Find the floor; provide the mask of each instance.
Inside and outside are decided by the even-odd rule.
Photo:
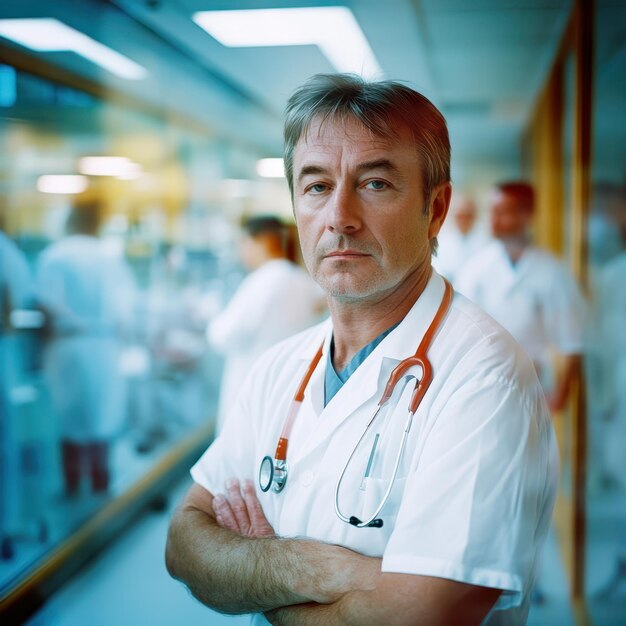
[[[168,510],[164,512],[148,512],[135,525],[51,599],[40,613],[28,622],[28,626],[96,626],[129,625],[172,626],[182,624],[189,626],[196,624],[204,626],[239,626],[250,623],[247,616],[223,616],[203,606],[192,597],[183,585],[172,580],[166,571],[164,563],[164,550],[168,521],[175,504],[182,496],[188,484],[185,480],[170,496]]]
[[[152,626],[172,626],[180,624],[210,626],[238,626],[250,623],[247,616],[224,616],[214,612],[198,603],[183,586],[170,578],[165,569],[163,555],[168,522],[173,507],[187,488],[188,482],[184,480],[171,494],[166,512],[148,512],[101,556],[88,565],[78,576],[57,593],[37,615],[26,626],[98,626],[145,624]],[[540,606],[532,606],[528,626],[573,626],[574,622],[566,591],[565,575],[559,557],[555,539],[551,534],[546,545],[540,578],[547,600]]]

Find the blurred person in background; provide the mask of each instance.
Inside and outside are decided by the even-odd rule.
[[[463,194],[453,194],[449,216],[438,239],[439,243],[436,256],[432,259],[433,267],[441,274],[450,280],[454,285],[459,272],[470,258],[483,249],[488,241],[488,235],[477,222],[478,216],[476,204],[470,196]]]
[[[221,431],[225,416],[235,401],[241,387],[258,356],[273,345],[319,321],[325,307],[325,296],[307,272],[287,258],[287,228],[280,219],[274,216],[257,216],[246,219],[242,225],[243,236],[240,245],[240,257],[244,266],[249,272],[224,310],[211,321],[207,333],[209,342],[214,348],[225,356],[225,363],[218,411],[217,432]]]
[[[14,408],[14,392],[27,379],[24,364],[25,357],[20,340],[13,323],[12,315],[14,311],[32,306],[34,298],[34,281],[26,257],[13,240],[8,237],[2,229],[3,225],[0,220],[0,530],[1,558],[10,558],[13,554],[11,535],[18,530],[20,482],[20,452],[16,435],[17,426]]]
[[[591,203],[587,229],[588,256],[591,271],[595,273],[608,262],[622,251],[626,243],[620,223],[622,219],[622,213],[625,209],[623,205],[623,188],[616,184],[608,181],[596,181],[593,186],[591,197]]]
[[[129,267],[123,259],[109,251],[98,238],[104,207],[100,200],[93,198],[80,198],[74,204],[67,223],[68,236],[48,247],[39,257],[37,274],[40,298],[50,318],[50,335],[44,358],[44,368],[54,410],[60,422],[62,461],[66,496],[79,494],[83,474],[89,475],[93,492],[107,492],[110,481],[110,444],[123,428],[126,409],[126,385],[119,366],[123,329],[131,317],[134,297],[134,284]]]
[[[618,253],[600,270],[596,293],[599,327],[595,329],[599,333],[602,357],[601,376],[605,383],[606,401],[603,406],[604,413],[601,417],[605,423],[605,435],[602,440],[603,468],[607,473],[605,486],[613,488],[616,492],[615,502],[619,503],[618,513],[621,522],[614,563],[613,576],[598,594],[598,600],[626,602],[626,394],[626,249]],[[622,241],[626,241],[626,189],[621,187],[615,209],[615,233]]]
[[[508,330],[526,351],[533,361],[545,392],[551,412],[561,411],[567,403],[571,387],[581,363],[586,305],[578,284],[562,262],[549,253],[534,246],[530,234],[535,199],[533,186],[525,182],[505,182],[496,186],[492,194],[490,212],[492,234],[495,240],[469,261],[459,274],[456,286],[459,291],[478,304]],[[531,596],[537,605],[545,602],[545,594],[541,586],[537,584]],[[558,377],[552,363],[555,352],[563,361]]]
[[[568,399],[570,389],[580,363],[583,349],[583,333],[587,307],[578,284],[562,262],[546,251],[533,245],[530,232],[535,200],[532,186],[524,182],[506,182],[496,186],[491,199],[491,229],[494,240],[480,253],[470,260],[459,274],[456,287],[459,291],[478,304],[512,334],[531,357],[544,387],[550,408],[555,412],[563,409]],[[552,366],[553,351],[564,360],[561,374],[557,377]]]
[[[587,232],[588,252],[588,270],[590,294],[590,309],[586,340],[585,373],[588,388],[594,391],[588,395],[588,417],[590,429],[588,477],[589,491],[593,494],[619,486],[619,480],[609,463],[606,447],[611,445],[610,431],[615,398],[615,357],[624,331],[614,332],[616,318],[613,311],[619,311],[619,294],[624,291],[625,282],[620,285],[614,280],[619,278],[621,262],[612,262],[624,249],[626,242],[626,228],[623,223],[626,206],[624,202],[624,190],[617,184],[607,181],[596,181],[593,186]],[[612,288],[617,288],[616,293],[611,293]],[[626,317],[622,317],[622,326]]]

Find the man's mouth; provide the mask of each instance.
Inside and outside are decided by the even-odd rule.
[[[336,250],[328,253],[324,255],[324,258],[349,259],[363,258],[371,255],[357,250],[345,249],[347,250]]]

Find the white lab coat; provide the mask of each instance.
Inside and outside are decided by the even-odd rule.
[[[512,265],[503,244],[499,241],[493,241],[484,251],[470,260],[457,279],[456,288],[467,297],[476,303],[511,333],[532,359],[541,375],[547,393],[552,389],[553,379],[550,358],[550,349],[565,355],[583,353],[583,334],[587,307],[579,286],[565,266],[551,254],[532,246],[526,249],[516,264]]]
[[[324,293],[303,269],[285,259],[276,259],[266,263],[245,278],[227,306],[210,324],[207,333],[209,342],[215,349],[226,356],[218,412],[218,432],[222,426],[226,415],[235,401],[243,382],[260,354],[278,342],[318,322],[320,317],[320,305],[324,300]]]
[[[432,257],[432,264],[434,268],[456,286],[456,279],[468,261],[483,249],[491,241],[483,228],[477,225],[465,235],[452,226],[443,229],[438,238],[439,242],[437,255]]]
[[[121,347],[121,330],[129,320],[133,306],[134,286],[130,271],[124,260],[110,253],[99,239],[83,235],[73,235],[51,246],[41,255],[38,265],[38,280],[41,300],[53,315],[53,336],[46,350],[44,368],[54,407],[60,422],[62,437],[78,444],[109,439],[120,432],[124,423],[126,404],[126,384],[119,366]]]
[[[374,411],[391,370],[404,358],[413,354],[441,302],[444,287],[442,278],[434,272],[428,286],[400,325],[383,340],[324,408],[324,373],[332,330],[331,320],[278,345],[260,359],[247,380],[221,434],[192,469],[193,479],[212,493],[223,492],[227,477],[257,479],[261,458],[274,453],[293,395],[322,340],[325,352],[310,381],[289,442],[288,456],[289,478],[282,494],[257,492],[269,521],[280,536],[307,537],[347,547],[366,555],[383,557],[382,571],[436,576],[505,590],[486,624],[525,624],[537,553],[547,531],[556,491],[556,446],[547,407],[532,364],[506,331],[465,298],[456,294],[450,311],[428,354],[434,371],[433,381],[417,412],[390,499],[382,511],[383,528],[357,529],[339,520],[334,511],[335,487],[343,466]],[[348,471],[339,494],[343,513],[364,518],[373,513],[387,486],[405,421],[411,386],[392,398],[394,408],[381,422],[378,452],[365,490],[358,489],[372,442],[360,449]]]

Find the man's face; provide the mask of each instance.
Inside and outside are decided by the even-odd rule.
[[[477,216],[476,208],[474,204],[470,199],[462,198],[458,201],[453,215],[457,228],[461,234],[466,234],[470,232],[474,226]]]
[[[408,130],[402,132],[397,140],[391,141],[374,135],[355,120],[314,120],[306,136],[300,138],[294,153],[294,207],[305,264],[314,278],[330,296],[342,301],[359,300],[379,301],[404,285],[414,284],[411,278],[430,264],[429,239],[437,235],[442,219],[433,220],[423,213],[422,175],[416,149]]]
[[[516,238],[525,235],[530,224],[531,216],[531,212],[520,205],[519,201],[514,197],[501,191],[497,190],[493,193],[491,200],[491,211],[490,216],[492,233],[495,238],[500,239]]]

